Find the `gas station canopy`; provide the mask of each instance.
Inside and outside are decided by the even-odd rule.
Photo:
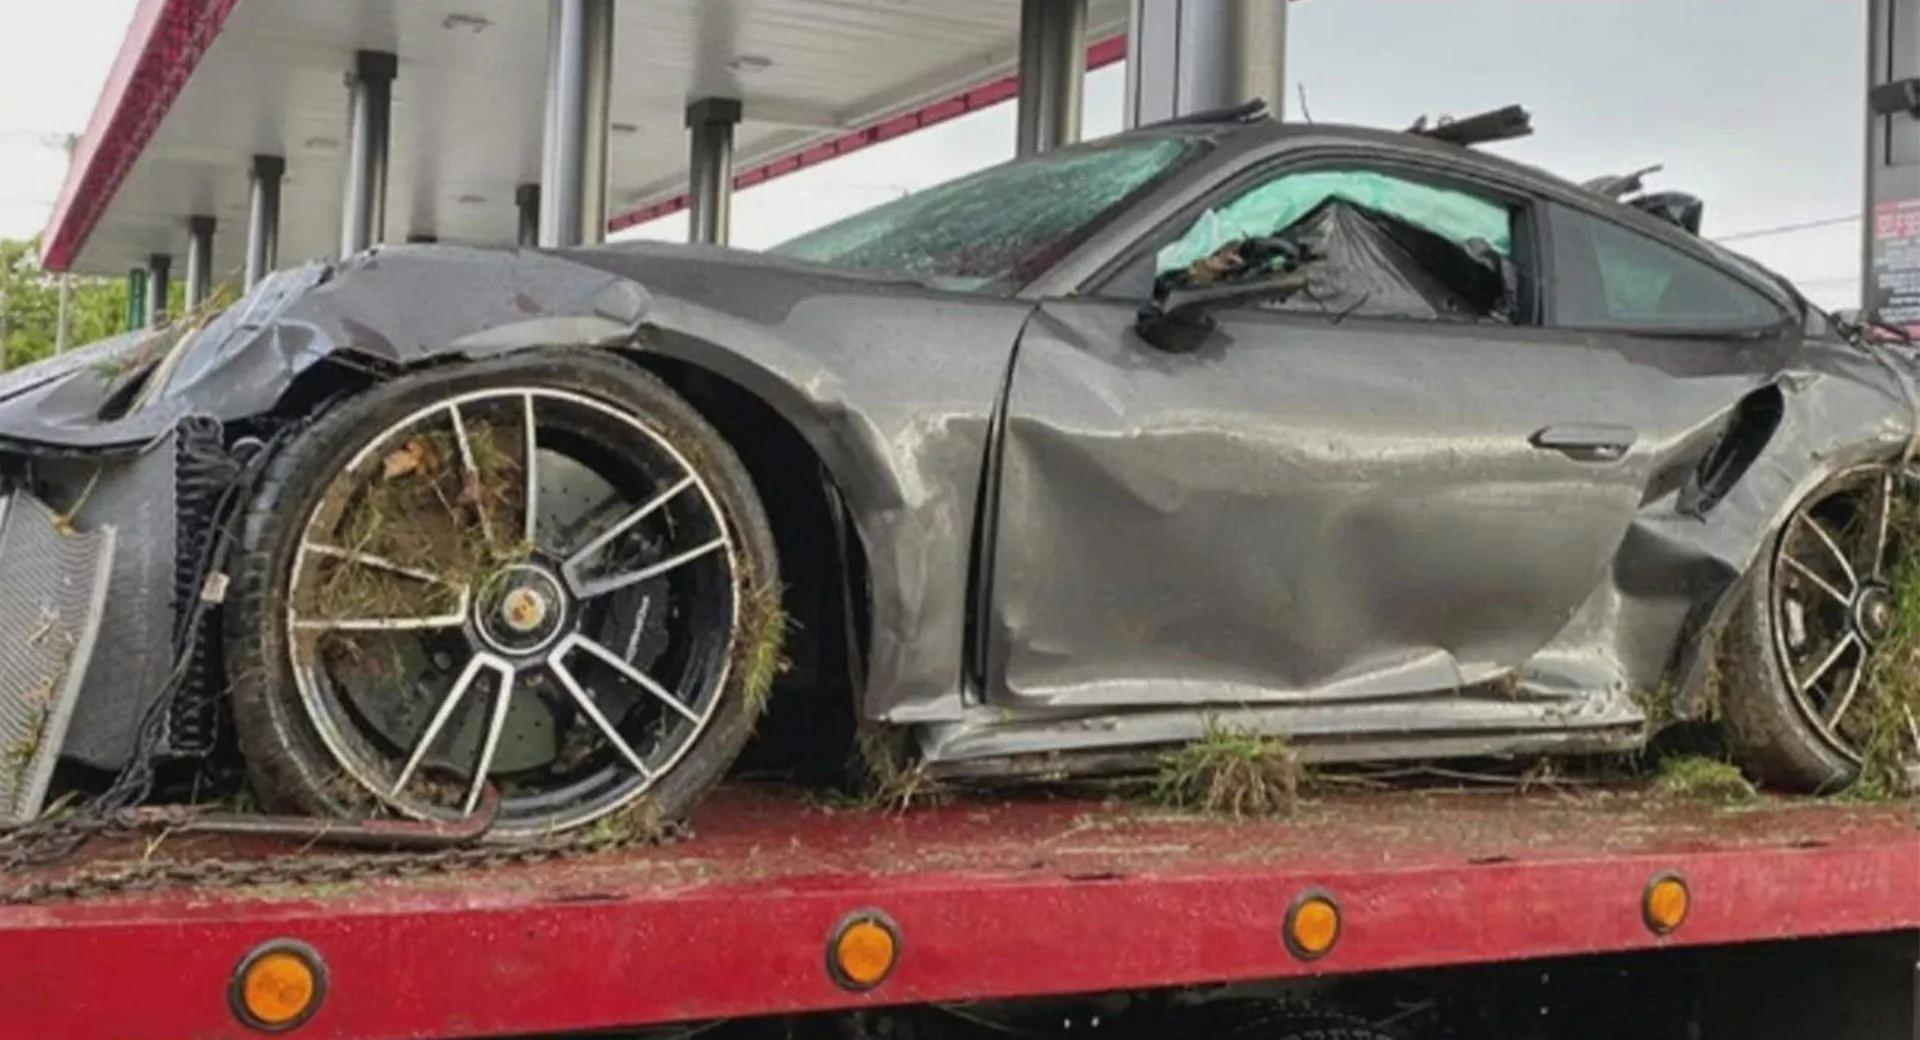
[[[237,271],[245,251],[254,156],[285,158],[277,254],[288,262],[336,253],[352,140],[346,79],[361,51],[395,55],[384,223],[386,240],[513,241],[519,187],[541,183],[552,34],[549,4],[514,0],[142,0],[45,236],[48,267],[117,274],[186,248],[189,217],[213,217],[214,276]],[[1022,20],[1021,0],[627,0],[613,5],[613,57],[609,105],[607,211],[614,229],[682,207],[689,160],[687,106],[703,98],[738,99],[741,114],[732,145],[741,184],[753,182],[1013,96]],[[1083,35],[1097,64],[1123,57],[1128,0],[1090,0]]]
[[[1129,125],[1262,97],[1276,115],[1285,96],[1286,0],[141,0],[43,238],[42,261],[52,271],[149,272],[159,288],[147,298],[161,308],[174,255],[184,254],[190,305],[227,274],[244,269],[248,285],[276,266],[404,240],[572,245],[687,207],[693,239],[726,242],[730,192],[1018,96],[1022,155],[1078,139],[1082,71],[1126,58]],[[1897,324],[1920,329],[1915,230],[1920,224],[1920,38],[1912,14],[1920,0],[1860,0],[1870,11],[1866,205],[1872,216],[1862,247],[1867,309]]]

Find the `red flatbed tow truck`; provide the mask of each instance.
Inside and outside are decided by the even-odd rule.
[[[42,897],[0,908],[0,1035],[21,1040],[208,1040],[266,1033],[246,1020],[243,968],[271,950],[292,950],[318,971],[313,992],[287,1033],[306,1039],[623,1035],[681,1022],[765,1036],[1047,1035],[1103,1025],[1111,1035],[1367,1037],[1911,1040],[1920,1010],[1920,808],[1770,800],[1725,807],[1617,791],[1368,793],[1312,800],[1287,819],[1239,820],[1174,814],[1127,802],[1045,798],[961,802],[900,812],[832,808],[787,790],[739,786],[717,793],[696,815],[691,839],[594,855],[414,876],[358,872],[351,881],[228,888],[219,879],[304,850],[220,835],[94,842],[79,859],[5,885],[39,884]],[[189,886],[93,895],[62,891],[62,878],[99,878],[160,858]],[[1220,1018],[1207,1007],[1269,1008]]]

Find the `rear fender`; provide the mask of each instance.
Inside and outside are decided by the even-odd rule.
[[[1696,600],[1674,648],[1669,675],[1674,694],[1673,711],[1678,718],[1699,718],[1713,710],[1715,660],[1722,632],[1792,511],[1825,480],[1856,465],[1899,462],[1917,430],[1906,373],[1891,371],[1851,347],[1810,346],[1810,365],[1782,376],[1743,399],[1730,413],[1720,437],[1679,494],[1672,513],[1658,523],[1665,537],[1719,563],[1733,578],[1714,595]]]

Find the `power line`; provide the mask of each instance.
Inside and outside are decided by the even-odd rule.
[[[65,132],[37,128],[17,127],[0,127],[0,142],[29,141],[38,145],[50,148],[60,148],[71,135]]]
[[[1796,285],[1803,288],[1817,286],[1825,286],[1858,284],[1862,279],[1858,276],[1833,276],[1818,278],[1802,278],[1790,279]]]
[[[1860,222],[1862,218],[1858,213],[1815,220],[1753,229],[1714,237],[1714,241],[1725,243]]]

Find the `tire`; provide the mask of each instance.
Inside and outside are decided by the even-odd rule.
[[[1836,790],[1853,781],[1858,765],[1847,759],[1811,730],[1793,703],[1774,651],[1771,563],[1778,538],[1770,540],[1766,561],[1759,564],[1729,622],[1722,655],[1723,703],[1727,740],[1742,771],[1769,787],[1799,792]]]
[[[607,354],[555,349],[432,370],[395,379],[336,406],[295,437],[270,463],[244,517],[225,632],[235,725],[250,782],[263,803],[275,809],[327,817],[393,813],[424,819],[456,819],[471,812],[484,780],[501,790],[493,836],[522,839],[575,827],[636,808],[659,823],[679,819],[719,780],[749,738],[766,686],[736,663],[763,655],[781,627],[754,607],[779,581],[774,540],[752,482],[731,448],[698,413],[651,374]],[[458,597],[457,610],[373,610],[366,621],[324,611],[336,583],[374,603],[398,588],[420,601]],[[416,521],[380,515],[388,488],[404,486],[431,490],[448,515]],[[609,569],[660,541],[667,553],[683,538],[709,539],[676,564],[672,555],[623,574],[587,574],[597,561]],[[435,779],[434,749],[456,746],[471,730],[478,753],[457,781]],[[673,688],[637,682],[586,646],[593,642],[635,672],[672,665],[684,672]],[[425,690],[440,721],[407,736],[375,722],[426,714],[406,699]],[[341,666],[365,648],[330,646],[336,638],[403,647],[359,673]],[[641,597],[621,655],[592,624],[622,624],[621,598]],[[393,626],[392,614],[434,619],[434,629],[361,631],[348,625]],[[404,536],[432,551],[378,555],[365,547]],[[535,761],[544,739],[555,747],[550,763],[506,773],[514,753]],[[365,529],[344,554],[319,548],[321,538]],[[622,516],[600,548],[587,518]],[[576,557],[541,544],[563,536],[589,542]],[[516,450],[506,434],[514,406],[527,436]],[[409,531],[452,531],[456,542],[423,543]],[[663,485],[673,464],[686,473],[667,490],[643,486],[651,474]],[[507,503],[517,449],[519,521]],[[447,666],[462,640],[472,649],[468,664]],[[557,535],[548,517],[577,510]]]
[[[1803,792],[1832,792],[1850,785],[1860,774],[1864,739],[1855,722],[1873,695],[1870,683],[1859,682],[1888,633],[1871,634],[1866,597],[1888,593],[1892,562],[1912,550],[1911,535],[1894,525],[1876,539],[1876,510],[1903,516],[1897,501],[1909,491],[1888,466],[1865,466],[1840,474],[1817,489],[1770,539],[1732,613],[1721,648],[1722,698],[1727,738],[1743,770],[1770,787]],[[1803,655],[1793,645],[1818,627],[1836,634],[1821,643],[1816,638]],[[1795,670],[1814,679],[1805,694],[1797,693]],[[1831,652],[1835,656],[1827,669],[1818,666]],[[1864,523],[1846,521],[1849,516],[1864,518]],[[1854,649],[1839,648],[1849,638]]]

